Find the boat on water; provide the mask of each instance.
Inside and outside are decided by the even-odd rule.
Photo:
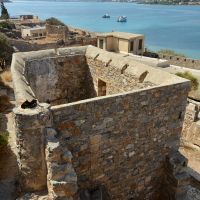
[[[110,14],[109,16],[106,12],[106,14],[101,17],[103,18],[110,18]]]
[[[127,17],[125,16],[119,16],[117,20],[117,22],[127,22]]]

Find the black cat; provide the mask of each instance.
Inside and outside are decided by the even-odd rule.
[[[21,108],[24,109],[29,108],[33,108],[37,107],[37,101],[38,100],[34,99],[33,100],[29,102],[27,99],[25,102],[21,104]]]

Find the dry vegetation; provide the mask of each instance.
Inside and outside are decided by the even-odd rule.
[[[8,133],[6,132],[4,133],[0,133],[0,148],[7,146],[8,142]]]
[[[185,73],[179,72],[177,73],[176,74],[176,75],[189,80],[191,81],[191,87],[192,85],[191,89],[193,90],[197,90],[199,85],[198,79],[189,72],[183,72]]]
[[[158,53],[166,55],[178,56],[182,57],[186,57],[184,54],[176,52],[172,50],[168,49],[162,49],[158,51]]]
[[[0,112],[4,112],[8,109],[12,107],[12,105],[8,96],[6,95],[0,95]],[[7,85],[5,83],[2,79],[0,75],[0,90],[1,88],[4,89],[11,90],[11,88]],[[10,76],[6,76],[7,79],[10,80]]]
[[[10,71],[4,71],[1,75],[2,80],[4,83],[8,82],[12,82],[12,76]]]

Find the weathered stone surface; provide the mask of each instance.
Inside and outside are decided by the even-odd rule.
[[[200,126],[200,120],[199,115],[200,107],[200,103],[195,101],[191,100],[188,99],[188,104],[186,108],[186,111],[183,125],[183,129],[181,137],[181,141],[180,150],[182,154],[188,158],[188,166],[199,173],[200,173]]]
[[[177,141],[180,133],[183,119],[179,117],[180,112],[184,112],[184,107],[187,95],[185,92],[176,85],[176,87],[164,87],[157,89],[146,90],[146,99],[148,96],[148,104],[144,105],[140,103],[143,97],[140,92],[99,99],[78,104],[71,104],[64,107],[53,107],[52,111],[54,118],[54,122],[58,128],[62,137],[62,145],[67,145],[71,151],[73,156],[73,165],[78,177],[78,184],[80,189],[87,188],[92,188],[94,185],[101,184],[106,186],[112,199],[122,199],[131,198],[142,199],[149,196],[149,198],[159,193],[163,174],[163,163],[165,159],[165,155],[169,152],[170,147]],[[68,117],[63,122],[57,112],[61,111],[64,116],[70,110],[74,118]],[[128,105],[129,109],[124,108],[124,102]],[[76,135],[74,130],[78,130],[80,134]],[[154,98],[159,92],[159,99]],[[85,123],[75,123],[75,121],[82,121]]]
[[[15,119],[15,123],[16,125],[15,130],[17,139],[18,151],[18,156],[20,172],[20,186],[23,191],[35,191],[42,190],[46,188],[46,166],[44,154],[45,138],[44,131],[45,127],[50,125],[49,120],[45,121],[46,123],[40,119],[41,113],[49,116],[48,105],[44,104],[40,104],[36,109],[22,109],[19,107],[14,109]]]

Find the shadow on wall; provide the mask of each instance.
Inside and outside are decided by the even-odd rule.
[[[58,87],[60,89],[59,93],[59,97],[56,99],[52,99],[46,102],[52,104],[50,105],[55,105],[69,103],[87,99],[93,98],[97,96],[97,93],[94,86],[94,81],[90,71],[90,69],[86,62],[85,57],[78,56],[74,56],[74,58],[65,58],[65,62],[58,62],[57,66],[56,66],[58,73],[58,77],[59,77],[56,84],[55,83],[55,88],[51,88],[56,90],[58,91]],[[66,83],[66,79],[68,80]]]
[[[39,102],[44,102],[49,103],[53,105],[63,104],[77,101],[91,98],[96,97],[96,92],[94,87],[93,78],[90,71],[89,67],[87,64],[85,56],[77,55],[68,57],[62,56],[49,59],[43,59],[43,65],[39,65],[38,61],[32,61],[28,63],[27,73],[26,77],[35,95]]]
[[[17,195],[18,182],[17,181],[18,172],[18,168],[17,157],[16,156],[11,149],[12,148],[8,145],[6,146],[0,147],[0,199],[5,200],[15,200]]]
[[[111,200],[111,199],[105,187],[103,186],[99,186],[97,187],[96,187],[92,189],[88,189],[79,191],[80,196],[80,200]]]

